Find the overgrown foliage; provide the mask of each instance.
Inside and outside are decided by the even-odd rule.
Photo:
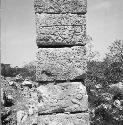
[[[88,68],[86,80],[86,84],[88,92],[89,97],[90,109],[90,115],[91,113],[93,114],[91,118],[91,125],[122,125],[123,123],[123,105],[119,107],[115,106],[115,101],[119,101],[119,105],[122,105],[120,104],[122,101],[123,95],[120,93],[122,92],[123,94],[123,89],[120,90],[118,87],[113,87],[116,89],[111,91],[114,91],[112,95],[111,93],[112,98],[107,101],[105,100],[107,97],[104,98],[101,96],[107,93],[107,95],[110,95],[110,85],[120,83],[118,82],[123,82],[123,41],[121,40],[117,40],[113,42],[109,48],[109,51],[103,61],[88,61]],[[97,86],[97,85],[101,85],[101,88]]]

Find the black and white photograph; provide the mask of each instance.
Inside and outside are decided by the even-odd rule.
[[[0,105],[1,109],[0,116],[0,124],[3,125],[123,125],[123,0],[0,0],[1,32],[0,49],[1,53],[0,57],[1,63],[0,70],[1,68],[0,95],[1,101]]]

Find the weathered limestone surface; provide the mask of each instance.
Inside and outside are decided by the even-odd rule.
[[[37,45],[39,48],[45,46],[49,46],[64,45],[68,46],[69,45],[85,45],[86,43],[86,25],[78,26],[57,26],[45,27],[41,27],[37,25],[37,29],[36,30],[37,34],[36,39]]]
[[[85,15],[79,14],[80,15],[74,14],[69,14],[71,13],[65,14],[48,14],[44,13],[40,14],[37,13],[35,16],[36,21],[36,25],[39,26],[56,26],[56,25],[58,26],[63,25],[61,26],[66,25],[70,26],[73,25],[86,25],[86,19]]]
[[[17,115],[18,114],[18,120],[19,120],[19,116],[22,116],[22,119],[20,120],[20,122],[17,123],[17,125],[38,125],[38,114],[30,115],[29,117],[27,114],[26,115],[24,111],[18,111]],[[21,118],[21,117],[20,118]],[[39,124],[40,125],[40,124]]]
[[[33,125],[33,123],[37,123],[38,111],[37,105],[38,103],[38,98],[36,90],[34,93],[34,91],[30,91],[25,88],[23,92],[21,93],[20,98],[16,103],[17,117],[17,125]]]
[[[43,48],[39,49],[38,53],[37,54],[37,58],[38,62],[36,72],[36,77],[37,81],[43,81],[66,80],[72,80],[76,78],[78,76],[83,75],[86,71],[87,66],[86,61],[85,52],[86,54],[85,47],[81,46],[74,46],[76,47],[67,48],[69,47],[63,48]]]
[[[80,13],[85,14],[87,10],[87,0],[34,0],[34,5],[35,13]]]
[[[40,87],[38,87],[38,103],[39,101],[38,108],[38,112],[39,114],[56,113],[73,112],[83,111],[87,111],[88,109],[88,96],[86,91],[86,87],[80,82],[67,82],[63,83],[59,83],[56,85],[50,83],[47,85],[40,85]]]
[[[28,117],[26,122],[23,124],[36,125],[34,124],[41,125],[89,125],[88,100],[88,96],[86,91],[86,87],[80,82],[76,82],[85,79],[81,77],[85,74],[87,68],[86,57],[86,51],[85,47],[86,43],[86,19],[85,15],[87,11],[87,0],[34,0],[34,4],[36,24],[36,40],[38,48],[37,57],[36,75],[36,79],[39,83],[39,87],[37,88],[38,98],[38,103],[37,100],[35,105],[38,116],[36,117],[32,117],[34,113]],[[28,97],[28,94],[23,93]],[[34,122],[31,121],[34,119]]]
[[[41,125],[90,125],[89,122],[89,113],[78,113],[74,114],[60,114],[48,115],[44,115],[43,117],[43,115],[38,117],[38,124]]]

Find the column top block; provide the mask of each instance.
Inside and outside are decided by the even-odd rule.
[[[52,14],[50,13],[54,14],[52,13],[56,14],[65,13],[80,14],[86,14],[87,10],[87,0],[34,0],[34,5],[35,13],[48,13]]]

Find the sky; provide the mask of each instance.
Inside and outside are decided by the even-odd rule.
[[[36,45],[36,39],[35,18],[33,4],[33,0],[1,0],[1,62],[4,63],[11,64],[11,66],[22,66],[27,63],[36,59],[36,53],[38,49]],[[98,51],[100,54],[100,60],[104,57],[106,52],[108,52],[108,47],[113,41],[118,39],[123,40],[123,0],[88,0],[87,17],[87,34],[91,36],[93,40],[92,42],[94,46],[94,51]]]

